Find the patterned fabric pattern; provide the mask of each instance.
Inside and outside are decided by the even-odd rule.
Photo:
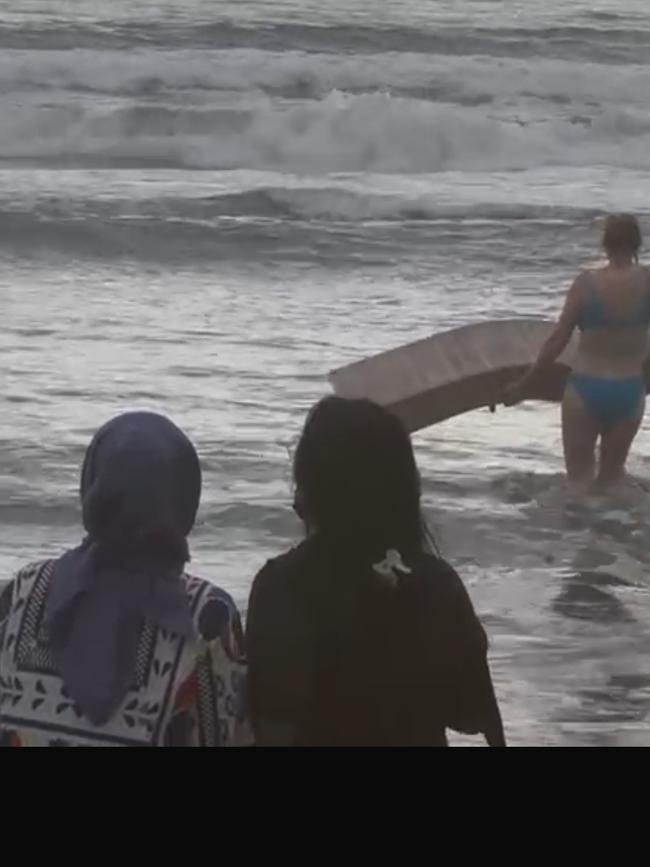
[[[93,726],[71,700],[53,662],[42,620],[53,561],[45,561],[23,569],[0,597],[0,746],[229,746],[249,743],[248,728],[244,704],[245,676],[242,627],[236,608],[230,596],[207,582],[186,575],[182,578],[189,598],[198,638],[191,643],[145,622],[140,636],[133,686],[112,718],[102,726]]]

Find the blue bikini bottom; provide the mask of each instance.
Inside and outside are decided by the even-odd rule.
[[[572,385],[583,401],[587,411],[601,426],[610,427],[635,416],[639,410],[645,394],[645,380],[640,376],[621,378],[608,378],[579,373],[573,373],[569,380]]]

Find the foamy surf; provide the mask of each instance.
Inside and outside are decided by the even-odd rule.
[[[3,503],[0,552],[5,577],[27,561],[57,553],[80,539],[77,493],[82,446],[101,421],[125,408],[155,408],[177,419],[198,445],[204,468],[204,498],[192,544],[193,568],[229,589],[244,609],[251,578],[263,561],[299,539],[285,443],[298,435],[307,408],[326,390],[325,371],[438,331],[483,319],[518,316],[553,317],[575,272],[597,256],[598,216],[612,209],[648,214],[650,124],[647,117],[650,47],[646,0],[524,4],[352,0],[209,3],[204,0],[121,0],[39,4],[8,0],[0,24],[0,294],[3,307]],[[491,663],[512,744],[648,744],[650,594],[646,582],[648,514],[642,501],[572,504],[560,489],[561,451],[557,410],[530,404],[517,409],[471,414],[416,437],[426,510],[443,552],[460,571],[491,637]],[[650,446],[642,430],[629,467],[636,479],[648,477]]]
[[[333,90],[321,99],[282,103],[261,95],[243,106],[139,108],[101,104],[92,99],[45,107],[31,98],[4,107],[5,122],[0,133],[0,160],[47,164],[204,169],[281,170],[319,175],[331,172],[427,173],[454,170],[485,171],[521,170],[542,166],[577,166],[599,165],[650,170],[650,123],[642,107],[616,104],[580,112],[552,111],[536,117],[534,112],[490,109],[397,96],[386,93],[354,94]]]

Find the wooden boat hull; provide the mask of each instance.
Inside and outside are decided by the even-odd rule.
[[[504,387],[514,381],[534,362],[543,343],[551,333],[554,323],[546,320],[512,319],[484,322],[447,331],[346,366],[332,372],[329,378],[336,394],[347,397],[365,397],[389,408],[402,419],[409,431],[415,431],[471,410],[497,405],[501,401]],[[557,361],[539,376],[525,395],[525,399],[556,402],[561,401],[576,342],[572,341]],[[646,374],[647,391],[650,379]]]

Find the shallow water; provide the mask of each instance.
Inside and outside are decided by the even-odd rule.
[[[363,0],[230,3],[186,2],[7,2],[0,23],[0,286],[4,380],[0,437],[0,558],[3,574],[78,540],[77,473],[89,435],[108,416],[126,408],[157,408],[173,416],[196,441],[204,464],[205,496],[193,541],[194,569],[230,589],[243,607],[253,574],[266,557],[295,542],[301,532],[291,510],[290,454],[307,407],[327,390],[325,373],[334,366],[442,329],[486,318],[553,315],[575,270],[594,259],[598,215],[609,209],[648,210],[650,183],[648,104],[650,28],[642,1],[559,4],[406,0],[388,5]],[[415,436],[428,516],[446,556],[461,572],[491,636],[493,666],[510,740],[517,744],[646,744],[650,662],[647,573],[650,440],[642,429],[630,466],[635,484],[622,496],[576,504],[563,490],[558,414],[554,407],[528,406],[466,415]]]

